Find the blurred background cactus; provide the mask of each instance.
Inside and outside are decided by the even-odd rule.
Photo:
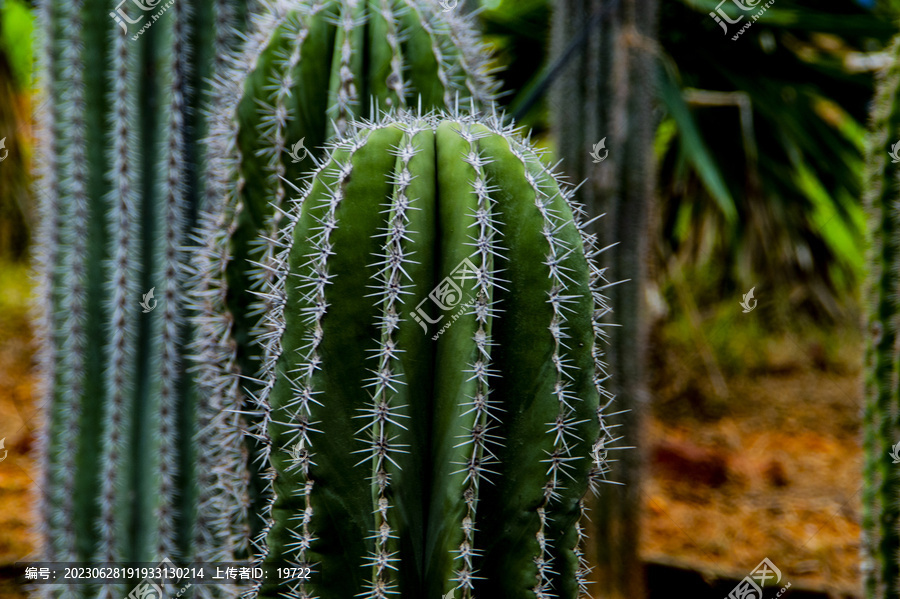
[[[569,108],[552,113],[551,131],[568,171],[575,181],[586,180],[575,195],[592,216],[604,214],[591,231],[598,236],[600,247],[617,246],[610,253],[610,280],[620,282],[609,290],[611,307],[621,327],[610,329],[609,389],[616,397],[618,432],[632,444],[641,438],[648,394],[647,372],[649,320],[646,302],[652,221],[650,215],[656,196],[655,158],[653,148],[655,125],[652,119],[658,58],[656,54],[659,5],[656,0],[623,0],[615,4],[594,0],[557,0],[554,5],[551,60],[560,60],[573,50],[551,91],[550,101]],[[639,557],[641,486],[644,445],[638,444],[634,450],[619,452],[616,474],[622,485],[609,487],[598,499],[595,511],[599,596],[614,599],[644,596]],[[584,150],[602,140],[608,149],[590,154]],[[589,26],[594,29],[579,40]]]
[[[313,170],[326,141],[346,129],[351,119],[368,116],[376,109],[439,108],[472,101],[478,106],[492,99],[498,85],[491,77],[490,55],[467,17],[440,11],[432,0],[328,0],[321,2],[262,1],[242,57],[218,81],[218,93],[228,101],[215,117],[211,140],[210,178],[218,201],[210,205],[203,228],[197,236],[207,250],[194,263],[201,332],[196,350],[202,386],[211,397],[227,396],[230,403],[246,391],[250,395],[243,408],[250,417],[251,433],[259,434],[260,408],[252,399],[260,390],[256,377],[262,366],[260,344],[255,340],[266,332],[256,326],[264,310],[249,310],[269,271],[257,268],[272,248],[265,240],[274,234],[273,225],[265,225],[302,182]],[[252,513],[258,513],[263,505],[260,442],[248,439],[254,473],[251,479]],[[254,517],[254,536],[264,523]]]
[[[44,420],[41,516],[42,557],[47,560],[76,562],[151,561],[170,559],[225,559],[247,551],[248,538],[240,486],[244,477],[239,428],[222,406],[207,404],[187,372],[186,347],[191,337],[186,305],[184,264],[190,261],[185,249],[208,190],[200,174],[207,155],[201,140],[208,130],[206,116],[214,100],[209,80],[234,49],[241,13],[238,1],[194,2],[187,0],[141,12],[135,6],[83,0],[45,0],[39,9],[42,41],[38,196],[42,223],[36,253],[41,280],[37,294],[43,310],[40,330]],[[117,594],[123,589],[104,584],[101,594]],[[167,10],[173,18],[156,18]]]
[[[603,271],[595,265],[595,237],[584,232],[583,213],[531,145],[495,119],[441,115],[389,117],[374,124],[362,124],[334,145],[315,178],[287,212],[286,226],[280,231],[268,301],[267,322],[273,332],[267,343],[263,394],[274,475],[267,559],[273,563],[317,564],[311,581],[290,586],[263,585],[262,596],[370,597],[443,597],[455,589],[459,597],[586,597],[587,578],[582,500],[589,487],[597,490],[607,471],[601,450],[611,442],[601,411],[608,401],[600,342],[606,312]]]
[[[865,204],[869,212],[869,261],[867,338],[864,421],[864,444],[865,452],[863,507],[863,569],[866,597],[872,599],[894,599],[900,596],[900,529],[900,505],[897,500],[900,489],[900,473],[892,456],[894,443],[900,443],[899,397],[896,368],[899,356],[896,343],[900,303],[898,284],[900,280],[900,247],[897,206],[900,159],[892,147],[900,137],[900,37],[891,48],[892,61],[884,73],[875,99],[867,155],[865,186]]]

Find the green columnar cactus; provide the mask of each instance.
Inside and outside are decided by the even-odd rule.
[[[865,200],[870,216],[870,247],[868,293],[869,306],[868,319],[867,369],[864,416],[864,447],[865,453],[863,507],[863,568],[866,598],[900,598],[900,564],[897,553],[900,548],[900,505],[897,500],[900,489],[900,473],[891,456],[891,446],[900,441],[900,422],[897,380],[898,353],[896,346],[899,309],[898,299],[900,268],[900,226],[897,209],[899,164],[890,156],[897,153],[896,143],[900,140],[900,37],[891,50],[894,58],[880,83],[872,115],[872,129],[868,145]]]
[[[442,114],[391,116],[376,123],[357,124],[333,145],[298,200],[286,207],[272,258],[263,265],[272,275],[260,306],[266,306],[265,369],[261,377],[272,491],[265,534],[265,560],[272,564],[314,564],[311,579],[286,586],[262,585],[260,597],[441,597],[454,591],[456,597],[564,598],[587,597],[582,498],[606,476],[605,453],[613,439],[604,423],[603,408],[608,404],[601,350],[604,274],[593,262],[598,253],[567,187],[542,163],[540,154],[497,119]]]
[[[498,86],[490,77],[486,50],[467,19],[440,11],[432,0],[267,0],[235,71],[220,79],[220,94],[234,101],[217,115],[212,137],[211,179],[216,182],[218,200],[207,215],[200,238],[208,250],[195,261],[197,306],[203,331],[196,349],[202,386],[210,396],[233,398],[248,389],[251,398],[260,391],[255,379],[262,366],[260,353],[253,339],[266,332],[256,329],[260,314],[250,308],[266,274],[250,262],[263,262],[272,245],[258,241],[272,233],[264,228],[274,211],[283,206],[293,184],[311,172],[327,139],[345,130],[350,119],[370,114],[376,107],[404,109],[409,105],[431,109],[451,106],[457,101],[489,102]],[[258,470],[251,478],[252,512],[256,512],[264,502]],[[245,402],[244,411],[258,425],[260,407],[252,399]],[[251,440],[252,464],[262,465],[259,445]],[[259,533],[263,521],[255,520]]]
[[[89,562],[222,558],[247,545],[247,532],[219,507],[236,503],[231,497],[244,477],[239,459],[225,460],[229,448],[240,447],[240,431],[219,406],[205,404],[185,371],[184,347],[191,334],[186,319],[184,249],[208,189],[197,173],[206,156],[199,139],[208,129],[205,116],[213,96],[208,81],[218,60],[229,55],[237,35],[230,24],[239,0],[118,3],[114,0],[45,0],[41,6],[44,96],[37,121],[42,123],[39,192],[43,221],[37,259],[41,280],[45,420],[41,509],[43,554],[47,560]],[[106,584],[102,592],[121,592]]]

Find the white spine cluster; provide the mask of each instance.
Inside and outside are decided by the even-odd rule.
[[[474,290],[477,294],[472,310],[478,326],[473,338],[477,351],[475,360],[466,372],[476,383],[474,394],[463,407],[475,414],[473,429],[464,437],[463,445],[472,445],[469,459],[460,465],[466,474],[464,497],[466,504],[466,513],[462,522],[463,540],[456,552],[461,564],[456,570],[454,580],[466,599],[473,596],[476,571],[473,561],[478,555],[475,543],[476,519],[479,485],[487,474],[497,474],[489,469],[499,461],[490,450],[490,444],[497,442],[491,433],[496,415],[492,413],[489,378],[498,374],[491,369],[491,346],[490,323],[496,313],[496,303],[493,297],[493,290],[497,282],[494,267],[494,260],[498,255],[495,237],[499,235],[497,216],[491,194],[497,190],[489,185],[484,169],[488,162],[479,152],[477,140],[488,133],[475,131],[471,119],[457,117],[458,133],[468,144],[468,152],[461,158],[473,169],[475,176],[471,183],[473,193],[477,198],[477,207],[472,215],[474,234],[470,235],[473,261],[476,265]]]
[[[56,44],[51,43],[56,26],[62,16],[56,4],[48,0],[39,3],[40,21],[43,25],[41,35],[36,36],[35,54],[40,62],[39,72],[43,74],[39,94],[35,99],[35,116],[37,144],[36,156],[39,221],[38,242],[35,249],[35,272],[40,274],[35,291],[39,299],[35,335],[39,349],[39,365],[41,385],[38,391],[44,414],[48,415],[41,424],[38,438],[42,467],[40,474],[41,488],[50,489],[61,474],[51,444],[50,421],[60,399],[56,389],[64,367],[58,363],[60,358],[55,349],[63,318],[58,308],[54,291],[64,257],[61,251],[63,222],[61,197],[63,181],[58,172],[65,160],[57,150],[62,141],[62,133],[57,126],[62,108],[57,100],[60,94],[55,74],[64,58]],[[59,529],[55,516],[57,496],[52,497],[45,493],[37,493],[35,519],[39,527],[40,554],[45,561],[64,559],[59,544],[54,537]],[[54,595],[47,586],[37,586],[36,596],[49,597]]]
[[[249,489],[248,451],[244,443],[243,430],[245,426],[241,409],[242,392],[235,362],[235,347],[230,341],[231,317],[226,304],[225,270],[229,261],[228,244],[234,229],[234,221],[229,202],[226,178],[236,171],[230,152],[208,151],[204,157],[209,165],[206,180],[204,210],[198,217],[197,233],[191,238],[197,252],[184,269],[190,276],[188,305],[198,316],[193,317],[196,330],[192,345],[197,384],[197,425],[195,471],[198,492],[196,517],[193,533],[194,559],[209,562],[229,562],[245,556],[249,550]],[[214,83],[212,94],[213,109],[207,115],[215,150],[226,137],[223,132],[229,130],[235,98],[239,98],[239,80],[222,75],[240,60],[234,53],[235,40],[241,35],[231,27],[235,17],[234,0],[215,0],[214,16],[216,25]],[[200,585],[195,593],[199,599],[215,596],[237,597],[242,589],[238,584],[216,588]]]
[[[199,315],[194,318],[198,331],[192,347],[196,366],[200,401],[214,417],[200,424],[198,467],[201,476],[209,476],[213,485],[201,485],[207,494],[200,497],[195,540],[214,539],[208,548],[219,548],[219,556],[208,554],[209,561],[229,561],[230,556],[245,554],[248,550],[250,519],[248,512],[249,453],[243,439],[248,416],[256,425],[249,434],[264,438],[263,410],[248,412],[239,369],[236,362],[236,344],[232,337],[233,317],[228,308],[226,270],[231,259],[230,244],[242,206],[238,195],[244,184],[238,173],[241,156],[237,147],[235,113],[243,92],[242,86],[248,65],[256,65],[260,55],[292,4],[281,0],[259,0],[251,14],[252,25],[241,52],[233,53],[225,44],[226,37],[219,38],[217,60],[228,65],[230,69],[217,70],[213,86],[215,109],[209,112],[211,150],[208,155],[207,200],[194,239],[199,248],[192,263],[186,267],[192,275],[190,307]],[[233,8],[229,6],[217,11],[217,22],[227,21]],[[236,32],[229,32],[231,37],[239,36]],[[226,1],[218,0],[218,8]]]
[[[130,399],[134,389],[133,373],[134,345],[136,337],[135,325],[139,316],[135,299],[139,291],[134,283],[138,275],[134,265],[139,263],[136,244],[140,219],[135,208],[137,204],[131,165],[136,163],[134,133],[129,124],[129,116],[134,110],[134,53],[130,52],[128,34],[115,25],[113,34],[114,48],[113,89],[111,95],[114,124],[110,179],[115,184],[107,199],[112,207],[109,235],[113,242],[109,309],[112,316],[110,330],[109,352],[111,363],[106,376],[107,411],[104,415],[100,486],[100,510],[98,563],[113,562],[123,557],[119,550],[122,534],[120,504],[117,499],[122,493],[122,462],[130,459],[127,454],[131,412]],[[119,585],[102,585],[101,598],[120,594]]]
[[[559,234],[569,223],[551,206],[559,197],[557,178],[541,164],[536,153],[513,141],[509,148],[523,164],[525,178],[535,193],[535,204],[543,219],[542,233],[548,248],[544,263],[547,267],[551,285],[547,301],[551,306],[552,314],[548,329],[553,339],[552,361],[557,374],[553,392],[558,405],[558,413],[555,421],[546,424],[550,427],[547,433],[554,436],[554,448],[545,461],[548,465],[548,479],[544,487],[544,505],[537,510],[540,526],[537,539],[541,554],[535,557],[538,579],[533,591],[537,599],[546,599],[553,596],[552,578],[554,574],[547,529],[549,521],[545,508],[559,497],[559,492],[564,488],[563,477],[573,478],[567,471],[573,461],[585,458],[573,454],[573,445],[583,441],[577,435],[577,426],[584,423],[578,419],[574,404],[584,400],[568,390],[573,377],[570,371],[573,366],[567,361],[567,313],[574,312],[571,306],[580,296],[567,294],[569,275],[565,262],[575,250]]]
[[[354,30],[364,25],[366,19],[364,10],[360,9],[359,4],[360,0],[344,0],[340,5],[341,14],[336,24],[340,30],[338,35],[341,40],[338,70],[339,83],[333,105],[329,107],[328,114],[332,119],[336,127],[336,133],[343,135],[347,130],[349,123],[357,113],[360,105],[359,92],[359,86],[362,82],[357,81],[354,74],[352,62],[354,54],[353,41]]]
[[[169,85],[165,90],[168,103],[161,168],[164,174],[161,186],[162,209],[159,222],[163,237],[160,244],[162,271],[158,288],[162,290],[158,301],[161,314],[161,338],[158,357],[153,366],[153,384],[158,385],[157,412],[158,417],[154,434],[157,456],[158,495],[155,515],[157,523],[156,553],[159,558],[178,555],[176,544],[176,526],[177,508],[175,503],[177,464],[177,416],[176,409],[182,366],[179,353],[183,342],[182,335],[183,317],[180,299],[184,292],[184,272],[181,266],[184,257],[186,204],[182,180],[185,146],[184,138],[187,84],[185,57],[188,45],[187,16],[185,3],[176,3],[171,34],[173,43],[168,68]]]
[[[400,107],[406,107],[406,96],[409,92],[408,83],[404,79],[404,63],[400,44],[401,42],[397,16],[391,4],[396,0],[379,0],[380,8],[380,13],[387,29],[386,39],[391,51],[391,72],[386,83],[388,88],[396,95]],[[393,108],[392,98],[387,98],[387,108]]]
[[[412,262],[407,248],[409,211],[416,209],[407,193],[412,177],[409,167],[411,161],[418,151],[412,140],[423,127],[410,125],[401,143],[393,152],[400,160],[399,172],[393,174],[394,195],[386,211],[388,218],[383,234],[385,238],[384,253],[378,256],[377,291],[374,295],[382,309],[379,325],[381,336],[380,344],[372,357],[379,362],[366,386],[372,389],[372,405],[360,417],[368,422],[358,433],[367,433],[361,441],[370,447],[357,452],[367,454],[361,463],[372,460],[373,482],[378,492],[375,513],[375,529],[371,538],[375,541],[375,548],[365,565],[373,569],[373,576],[365,595],[366,599],[386,599],[395,589],[388,571],[398,559],[390,546],[392,539],[396,539],[389,515],[391,507],[388,493],[391,482],[387,461],[399,467],[391,456],[395,453],[406,453],[391,434],[395,427],[405,429],[398,419],[409,417],[399,411],[408,406],[396,405],[397,387],[406,383],[396,369],[401,350],[397,348],[396,334],[400,328],[402,296],[408,288],[406,269]]]
[[[598,257],[613,246],[597,249],[597,236],[588,230],[592,223],[604,215],[599,215],[590,220],[586,220],[587,215],[583,207],[570,197],[569,204],[573,212],[575,223],[582,240],[584,253],[589,267],[589,282],[594,304],[592,316],[592,325],[594,333],[594,343],[592,349],[594,364],[593,382],[600,398],[600,403],[596,415],[600,430],[599,436],[594,442],[591,452],[592,465],[589,475],[589,490],[594,496],[598,496],[600,484],[613,482],[607,479],[610,469],[607,454],[622,437],[614,435],[613,427],[606,419],[617,414],[606,412],[616,397],[603,386],[610,377],[603,359],[604,353],[602,347],[607,337],[604,327],[609,325],[603,321],[612,311],[607,299],[603,292],[610,285],[605,276],[605,269],[598,267]],[[579,565],[576,574],[579,590],[579,599],[591,599],[588,589],[589,575],[592,569],[585,558],[583,546],[587,538],[583,530],[583,522],[587,520],[587,509],[582,501],[581,506],[582,517],[578,524],[578,541],[574,549]]]
[[[575,556],[578,562],[578,566],[575,574],[578,587],[578,595],[579,599],[592,599],[588,588],[592,581],[589,580],[590,572],[594,569],[589,564],[584,549],[588,536],[583,524],[589,519],[587,513],[588,509],[583,500],[579,502],[580,516],[579,520],[575,523],[577,537],[576,544],[573,550]]]
[[[75,540],[74,493],[75,483],[77,447],[85,371],[84,358],[87,351],[85,320],[87,274],[85,256],[87,252],[89,210],[87,188],[88,166],[85,152],[86,142],[84,65],[83,61],[82,22],[83,0],[75,0],[62,10],[67,44],[63,52],[63,67],[68,74],[69,87],[61,104],[60,118],[69,123],[70,138],[63,140],[61,193],[71,201],[62,207],[68,226],[63,229],[62,244],[69,249],[63,255],[64,272],[63,287],[69,291],[63,302],[62,332],[63,356],[60,412],[65,426],[59,437],[58,459],[54,461],[54,503],[56,510],[51,517],[51,529],[57,545],[57,554],[62,561],[74,557]]]

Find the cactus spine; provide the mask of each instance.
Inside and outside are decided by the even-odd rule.
[[[41,506],[43,556],[52,561],[93,562],[223,558],[239,539],[221,530],[227,525],[207,516],[242,476],[240,463],[215,458],[219,443],[240,442],[239,429],[230,430],[218,407],[205,405],[185,371],[184,347],[192,333],[186,321],[184,249],[208,189],[196,172],[204,160],[203,147],[196,141],[207,129],[205,114],[212,97],[205,80],[234,41],[230,21],[238,0],[207,2],[183,0],[144,14],[130,3],[123,9],[142,21],[127,28],[110,15],[118,8],[113,1],[45,0],[40,7],[44,41],[42,121],[39,195],[43,221],[37,259],[41,280],[45,422]],[[105,584],[99,594],[118,594],[122,590]],[[141,296],[152,311],[141,313]]]
[[[260,597],[439,597],[457,588],[463,596],[586,598],[586,566],[582,552],[583,495],[606,475],[603,451],[612,438],[603,423],[604,371],[599,345],[600,319],[609,310],[601,293],[604,272],[595,266],[594,236],[584,234],[581,209],[532,147],[495,119],[442,114],[388,116],[376,123],[360,123],[334,144],[300,198],[285,209],[286,222],[277,235],[265,304],[267,327],[262,393],[273,497],[265,537],[266,561],[316,564],[312,580],[287,587],[261,586]],[[439,331],[425,322],[453,325]]]
[[[900,489],[900,477],[890,454],[892,445],[900,440],[900,424],[898,420],[897,353],[897,319],[900,312],[898,278],[900,271],[899,223],[896,203],[898,192],[898,164],[888,158],[893,145],[900,134],[900,38],[894,42],[891,52],[894,58],[880,82],[872,116],[872,127],[868,146],[865,200],[870,215],[870,271],[868,285],[868,320],[867,367],[864,415],[864,449],[865,453],[862,532],[864,587],[867,598],[900,598],[900,566],[897,555],[900,544],[898,493]]]
[[[490,77],[485,50],[467,19],[439,11],[431,0],[324,0],[313,2],[267,0],[256,19],[243,56],[231,73],[220,79],[219,94],[234,101],[217,115],[213,129],[211,175],[219,199],[204,217],[205,226],[199,236],[207,249],[196,261],[196,303],[203,332],[195,349],[201,371],[200,380],[205,393],[234,405],[245,388],[251,395],[242,408],[258,441],[250,441],[251,462],[258,466],[251,479],[252,513],[263,506],[261,413],[264,408],[252,398],[261,391],[256,378],[263,365],[255,338],[269,334],[256,326],[264,309],[249,308],[270,272],[258,267],[272,252],[266,222],[284,206],[292,185],[312,171],[326,140],[346,129],[350,120],[369,113],[376,107],[403,109],[420,104],[426,109],[448,106],[457,99],[488,102],[498,86]],[[254,518],[254,533],[262,531],[262,521]]]

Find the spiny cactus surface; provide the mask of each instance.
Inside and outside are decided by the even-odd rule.
[[[206,156],[199,139],[207,131],[206,114],[213,96],[207,81],[237,40],[231,19],[242,11],[240,0],[179,0],[169,7],[142,11],[138,4],[103,0],[45,0],[41,3],[43,95],[37,120],[41,125],[38,192],[43,219],[37,267],[41,275],[44,424],[40,514],[43,559],[87,563],[223,558],[247,548],[247,531],[241,520],[235,496],[241,478],[240,431],[222,407],[206,405],[186,373],[184,350],[191,334],[186,319],[184,249],[208,189],[199,173]],[[105,584],[100,588],[68,587],[65,593],[123,596],[123,588]]]
[[[376,123],[359,123],[335,143],[298,200],[290,202],[268,268],[272,273],[262,305],[267,305],[262,400],[273,490],[265,539],[266,562],[315,565],[311,580],[259,588],[262,597],[438,597],[587,598],[582,499],[606,477],[606,451],[615,439],[604,426],[603,409],[608,404],[601,350],[604,276],[593,260],[598,253],[567,187],[542,163],[540,154],[497,119],[434,113],[385,117]]]
[[[347,128],[350,119],[371,114],[375,107],[402,109],[421,105],[427,109],[451,106],[456,100],[482,103],[492,99],[497,86],[490,76],[487,52],[467,18],[440,11],[433,0],[266,0],[258,14],[244,54],[231,73],[219,79],[220,94],[234,103],[216,115],[212,139],[211,179],[217,182],[215,195],[221,199],[205,217],[205,225],[199,236],[208,250],[195,261],[201,330],[196,351],[202,389],[211,396],[232,398],[247,390],[252,398],[260,389],[255,379],[262,366],[256,338],[265,332],[256,328],[262,310],[249,309],[267,273],[256,266],[271,251],[266,224],[292,191],[291,185],[312,171],[326,141]],[[244,410],[253,431],[258,431],[260,405],[248,399]],[[251,478],[252,512],[262,505],[258,471]],[[261,464],[258,443],[250,442],[253,464]],[[257,531],[263,522],[255,519]]]
[[[865,200],[870,220],[868,299],[868,339],[866,357],[867,363],[864,416],[864,475],[862,543],[864,585],[866,596],[871,599],[897,599],[900,595],[900,505],[897,500],[900,489],[900,471],[891,456],[891,447],[900,441],[900,397],[897,384],[898,351],[896,346],[900,298],[900,225],[897,212],[899,163],[891,158],[898,153],[894,146],[900,140],[900,37],[894,42],[891,52],[893,60],[881,80],[873,110],[871,132],[868,146]]]

